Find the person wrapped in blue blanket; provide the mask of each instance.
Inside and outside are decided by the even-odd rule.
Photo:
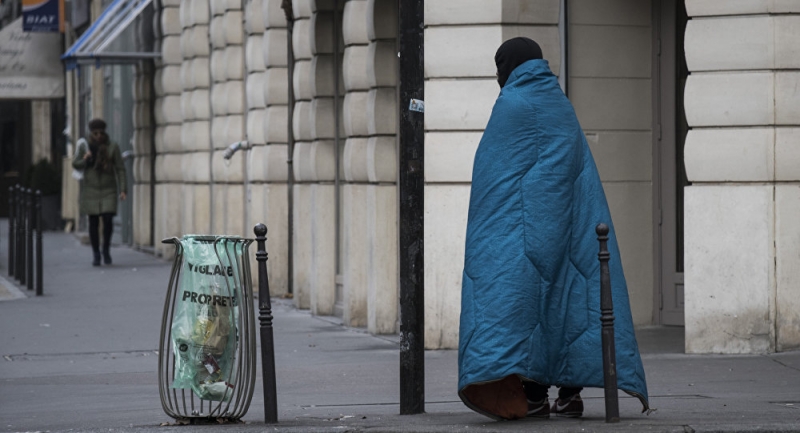
[[[477,412],[498,420],[550,416],[551,412],[561,416],[578,417],[584,412],[580,393],[583,387],[603,387],[600,306],[600,276],[596,227],[600,222],[609,225],[610,270],[614,308],[618,388],[640,399],[645,411],[649,410],[645,375],[635,338],[627,290],[616,237],[603,188],[589,148],[573,108],[563,92],[536,42],[527,38],[514,38],[503,43],[494,56],[501,90],[475,156],[469,208],[462,290],[459,353],[459,396],[466,405]],[[558,396],[550,407],[548,393],[549,386],[560,387]]]

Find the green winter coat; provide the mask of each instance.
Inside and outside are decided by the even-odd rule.
[[[80,214],[95,215],[106,213],[116,214],[119,193],[126,192],[126,173],[125,168],[118,145],[112,141],[109,144],[108,150],[111,161],[111,171],[104,173],[94,167],[87,168],[87,163],[83,158],[88,150],[88,146],[78,146],[72,162],[73,167],[84,171],[84,176],[82,182],[83,186],[80,197]]]

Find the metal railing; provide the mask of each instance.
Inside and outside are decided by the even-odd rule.
[[[8,272],[10,276],[15,278],[21,286],[26,286],[28,290],[35,290],[36,296],[42,296],[43,290],[42,229],[41,215],[42,205],[42,192],[38,190],[27,189],[18,184],[9,188]]]

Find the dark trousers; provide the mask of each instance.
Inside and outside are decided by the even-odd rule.
[[[97,215],[89,215],[89,235],[93,252],[98,256],[100,252],[99,245],[99,221],[102,216],[103,223],[103,253],[108,255],[109,251],[111,238],[113,231],[113,218],[114,214],[110,213],[105,213]]]
[[[543,385],[533,382],[522,381],[527,400],[535,402],[540,401],[548,397],[548,391],[550,387],[549,385]],[[573,388],[569,387],[560,387],[558,393],[558,399],[565,400],[582,391],[582,387]]]

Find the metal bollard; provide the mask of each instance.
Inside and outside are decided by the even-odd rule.
[[[265,244],[266,240],[267,228],[264,224],[257,224],[254,229],[257,245],[256,259],[258,263],[259,309],[260,334],[264,401],[265,423],[278,423],[277,408],[277,399],[273,336],[271,304],[268,277],[266,264],[268,257]]]
[[[14,187],[9,187],[9,219],[8,242],[8,272],[10,277],[15,276],[15,246],[16,234],[15,227],[16,211],[15,192]]]
[[[36,296],[43,296],[43,260],[42,237],[42,195],[40,190],[36,190],[35,220],[36,230]]]
[[[24,206],[23,191],[20,185],[18,183],[15,187],[16,193],[16,222],[15,255],[15,278],[23,284],[24,278]]]
[[[35,199],[33,190],[29,188],[27,191],[27,219],[26,260],[26,281],[28,290],[34,290],[34,285],[33,277],[34,273],[33,248],[34,226],[35,204]]]
[[[609,265],[610,255],[607,246],[609,227],[602,223],[597,225],[596,230],[600,247],[598,256],[600,263],[602,342],[604,382],[604,391],[606,420],[607,424],[620,422],[615,354],[615,349],[613,303],[611,287]]]
[[[27,261],[26,263],[27,253],[26,249],[27,245],[27,231],[28,229],[27,225],[28,219],[27,213],[28,209],[27,198],[27,190],[23,186],[20,190],[20,236],[20,253],[19,257],[20,263],[20,273],[18,277],[21,286],[26,286],[27,268]]]

